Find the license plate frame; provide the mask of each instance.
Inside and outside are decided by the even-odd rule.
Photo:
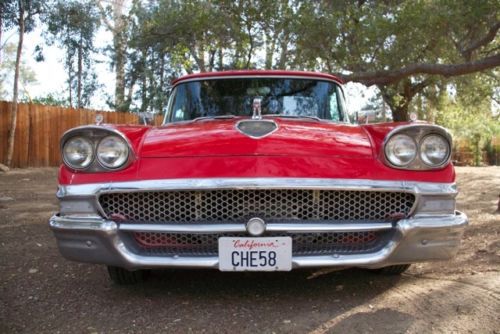
[[[222,237],[218,239],[219,261],[219,271],[290,271],[292,268],[292,237]]]

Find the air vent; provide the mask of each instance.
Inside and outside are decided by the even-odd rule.
[[[252,138],[258,139],[266,136],[276,131],[278,128],[277,124],[273,121],[265,120],[250,120],[244,121],[239,122],[236,126],[239,131],[244,134]]]

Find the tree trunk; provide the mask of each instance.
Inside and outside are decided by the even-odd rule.
[[[165,100],[166,93],[164,92],[166,91],[165,82],[164,74],[165,70],[165,55],[162,51],[160,54],[160,87],[158,91],[159,93],[159,98],[158,111],[161,115],[163,113],[163,109]]]
[[[142,85],[141,90],[141,103],[140,112],[146,112],[148,105],[149,101],[147,99],[148,86],[147,85],[147,72],[146,74],[147,68],[147,50],[143,48],[142,52],[142,56],[141,81]]]
[[[221,71],[224,69],[223,60],[224,62],[223,57],[223,49],[221,46],[218,51],[218,60],[219,62],[218,66],[218,70]]]
[[[115,78],[116,82],[115,91],[115,109],[118,111],[126,111],[128,108],[125,102],[125,49],[122,34],[124,33],[122,31],[115,33],[114,38],[115,60]]]
[[[2,31],[3,21],[2,16],[3,18],[3,13],[2,6],[0,6],[0,65],[2,62],[1,58],[2,54],[2,51],[1,53],[2,47]]]
[[[14,149],[15,135],[16,131],[17,119],[17,111],[18,107],[17,103],[18,99],[18,83],[19,79],[20,63],[23,45],[24,34],[25,30],[24,13],[24,2],[21,0],[19,0],[19,37],[16,56],[15,69],[14,81],[13,90],[13,97],[10,109],[10,131],[8,141],[7,159],[6,164],[9,167],[11,167]]]
[[[401,105],[397,105],[392,108],[393,120],[395,122],[405,122],[409,121],[408,108],[408,104],[403,104]]]
[[[82,81],[83,61],[83,47],[82,43],[83,43],[82,39],[80,39],[80,43],[78,47],[78,62],[77,83],[77,104],[78,108],[82,108]]]

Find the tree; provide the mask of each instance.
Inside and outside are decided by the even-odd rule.
[[[382,93],[384,100],[391,108],[395,121],[408,120],[408,108],[413,98],[438,76],[446,78],[492,69],[500,65],[499,42],[496,38],[500,25],[497,14],[498,0],[464,1],[397,1],[393,2],[362,0],[354,2],[316,2],[302,6],[300,19],[302,28],[296,48],[302,50],[292,62],[292,67],[302,64],[336,73],[346,81],[360,82],[366,85],[377,85]]]
[[[74,106],[73,95],[76,95],[76,107],[81,108],[88,104],[92,95],[98,86],[95,73],[93,70],[93,63],[92,54],[96,51],[94,47],[94,38],[100,23],[99,14],[95,5],[90,0],[86,1],[69,1],[59,0],[53,4],[53,8],[47,16],[47,31],[46,35],[48,44],[52,44],[56,43],[65,50],[65,65],[68,77],[68,84],[69,102],[70,106]]]
[[[411,103],[425,88],[438,80],[445,81],[452,77],[493,69],[500,64],[499,43],[497,36],[500,25],[497,15],[498,0],[458,1],[437,0],[431,1],[378,1],[374,0],[342,1],[256,0],[251,2],[241,0],[185,1],[163,0],[143,7],[147,14],[141,18],[142,24],[134,40],[144,50],[153,47],[170,56],[170,67],[181,66],[186,72],[249,68],[270,68],[326,71],[338,75],[346,81],[358,82],[369,86],[377,84],[385,103],[390,106],[395,121],[407,120]]]
[[[15,65],[13,87],[13,93],[12,102],[10,105],[10,131],[9,133],[6,166],[11,166],[13,156],[17,119],[18,86],[20,73],[21,56],[23,47],[24,34],[34,28],[34,18],[42,12],[44,2],[40,0],[4,0],[1,5],[1,17],[2,24],[6,26],[13,26],[17,27],[18,33],[18,41],[17,45]]]
[[[12,69],[15,68],[17,50],[17,46],[13,43],[7,43],[3,49],[3,60],[0,64],[0,99],[7,100],[11,98],[10,90],[13,85]],[[29,86],[38,82],[37,81],[34,70],[28,66],[24,60],[21,60],[19,67],[19,84],[22,94],[19,99],[30,101],[30,97]]]
[[[115,72],[115,98],[113,106],[118,111],[123,111],[128,110],[129,106],[126,101],[125,94],[126,80],[125,76],[128,41],[128,34],[127,34],[130,24],[130,16],[125,12],[127,1],[125,0],[114,0],[109,6],[105,6],[102,0],[96,0],[102,20],[107,28],[113,34],[112,57],[112,62]]]

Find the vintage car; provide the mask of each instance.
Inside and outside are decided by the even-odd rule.
[[[455,210],[456,185],[454,169],[450,161],[452,140],[445,128],[420,122],[369,124],[355,124],[349,120],[341,80],[329,74],[289,71],[227,71],[188,75],[174,81],[163,124],[159,126],[107,125],[83,126],[66,131],[61,140],[62,165],[59,172],[57,197],[60,201],[60,211],[49,220],[61,253],[71,260],[107,265],[111,279],[120,284],[134,283],[143,279],[148,270],[156,268],[209,268],[224,271],[287,271],[297,268],[332,267],[360,267],[390,274],[400,274],[414,262],[449,259],[456,253],[468,217]]]

